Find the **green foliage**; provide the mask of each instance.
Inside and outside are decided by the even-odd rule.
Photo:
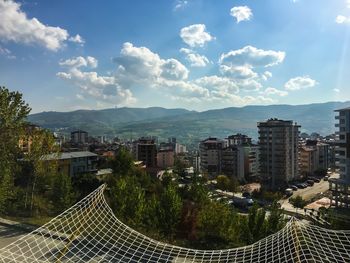
[[[293,197],[295,198],[290,198],[289,201],[295,208],[300,208],[300,209],[304,208],[305,205],[306,207],[307,201],[305,201],[302,197],[298,195],[299,196]]]
[[[55,213],[59,213],[62,212],[66,209],[71,206],[74,201],[74,197],[73,190],[71,183],[71,179],[70,176],[62,173],[59,173],[53,176],[52,187],[51,200],[53,204]]]
[[[143,217],[143,213],[145,209],[146,205],[145,198],[145,192],[137,181],[134,176],[128,176],[126,177],[121,177],[117,179],[116,184],[112,186],[111,191],[111,205],[114,210],[120,218],[131,225],[140,226]]]
[[[101,183],[96,177],[96,175],[89,173],[85,174],[79,174],[75,175],[72,179],[72,186],[76,194],[77,200],[79,200],[83,198],[92,192],[99,187]]]
[[[115,176],[120,176],[124,177],[130,175],[132,175],[134,164],[134,160],[130,152],[123,148],[120,148],[116,156],[113,160],[110,160],[109,167],[113,169],[114,175]]]
[[[269,203],[273,203],[276,202],[282,198],[283,194],[280,192],[268,191],[262,186],[260,190],[254,190],[252,194],[253,197],[257,199],[261,199],[264,200]]]
[[[230,178],[225,175],[219,175],[216,180],[217,180],[217,187],[222,190],[227,191],[236,192],[239,186],[239,183],[237,179],[235,178]]]
[[[182,201],[175,187],[170,184],[164,190],[160,197],[159,218],[160,227],[160,231],[171,238],[173,238],[177,226],[180,220],[182,205]]]
[[[236,213],[226,205],[221,203],[215,202],[208,202],[201,210],[198,215],[198,226],[199,238],[198,242],[200,248],[205,249],[211,248],[213,249],[217,249],[225,247],[236,246],[238,243],[238,234],[239,230],[238,221],[238,217]]]
[[[0,179],[0,213],[4,213],[7,205],[13,194],[13,188],[14,176],[16,168],[16,163],[19,151],[18,146],[19,139],[23,132],[24,126],[26,122],[26,119],[31,109],[29,107],[25,102],[19,92],[11,92],[4,87],[0,87],[0,160],[0,172],[1,170]]]

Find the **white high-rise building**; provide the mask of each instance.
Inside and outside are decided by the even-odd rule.
[[[349,194],[350,196],[350,107],[335,111],[339,113],[336,117],[338,121],[336,126],[339,130],[337,131],[336,152],[336,165],[339,170],[339,179],[330,179],[330,189],[332,192],[332,198],[334,201],[335,206],[340,206],[349,207],[350,201]]]

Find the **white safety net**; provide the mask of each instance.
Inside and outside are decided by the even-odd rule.
[[[0,262],[10,263],[15,262],[143,262],[209,262],[249,262],[253,263],[260,262],[270,263],[277,262],[350,262],[350,231],[334,231],[307,224],[295,219],[290,220],[284,228],[278,232],[251,245],[239,248],[218,250],[198,250],[184,248],[156,241],[132,229],[117,219],[107,203],[103,193],[106,186],[103,185],[69,209],[46,224],[4,248],[0,250]]]

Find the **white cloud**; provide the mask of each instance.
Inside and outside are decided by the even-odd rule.
[[[120,104],[123,105],[130,105],[136,102],[136,100],[133,96],[132,92],[128,89],[122,88],[118,83],[115,77],[111,76],[100,76],[97,72],[91,71],[82,71],[80,67],[86,67],[95,68],[97,65],[97,59],[90,57],[76,57],[59,63],[61,66],[68,67],[68,72],[58,72],[57,75],[60,78],[68,81],[79,87],[81,94],[75,95],[79,100],[84,99],[86,96],[94,99],[98,102],[106,103],[110,105]]]
[[[335,20],[336,23],[339,24],[345,24],[350,23],[350,17],[346,17],[342,15],[338,15]]]
[[[52,51],[56,51],[63,47],[65,42],[69,39],[75,40],[75,42],[79,41],[83,41],[79,35],[69,38],[69,34],[66,30],[59,27],[54,27],[46,25],[41,22],[36,18],[28,18],[26,14],[21,9],[21,5],[11,0],[6,1],[2,0],[0,2],[0,41],[11,41],[24,44],[36,44],[44,47]]]
[[[236,18],[237,23],[239,23],[242,21],[248,21],[252,18],[253,14],[251,10],[248,6],[237,6],[230,9],[230,15]]]
[[[188,4],[188,0],[178,0],[175,2],[174,11],[176,11],[182,9],[184,9]]]
[[[332,90],[335,92],[338,93],[340,92],[340,89],[336,88]]]
[[[236,83],[235,83],[231,80],[229,78],[221,77],[214,75],[212,76],[205,76],[194,81],[197,84],[209,90],[226,91],[224,92],[231,93],[237,93],[239,92],[239,88]]]
[[[268,87],[268,89],[267,87],[263,93],[267,95],[277,95],[283,97],[288,95],[288,92],[286,91],[275,89],[277,88]]]
[[[86,98],[81,94],[76,94],[76,98],[79,100],[83,100]]]
[[[204,46],[205,43],[211,41],[215,39],[214,37],[209,34],[211,33],[206,32],[206,26],[203,24],[194,24],[187,27],[182,28],[180,32],[180,36],[184,42],[188,45],[192,47],[200,47]]]
[[[169,80],[187,80],[189,72],[187,68],[177,60],[172,58],[170,59],[161,59],[158,54],[154,53],[146,47],[135,47],[132,43],[126,42],[124,44],[119,57],[114,59],[118,66],[116,76],[119,82],[128,87],[134,85],[134,84],[156,86],[162,79]]]
[[[350,0],[346,0],[346,4],[347,8],[350,8]]]
[[[85,58],[80,56],[70,59],[68,59],[64,61],[60,61],[59,64],[61,66],[65,66],[73,68],[85,67],[96,68],[98,64],[98,62],[96,58],[89,56],[88,56]]]
[[[239,79],[244,79],[255,78],[259,75],[257,73],[252,70],[252,66],[248,65],[236,66],[232,66],[220,65],[220,70],[223,75],[228,76],[232,78]]]
[[[69,38],[69,41],[82,45],[86,44],[85,43],[85,40],[78,34],[74,36]]]
[[[270,78],[272,77],[272,73],[268,71],[265,71],[261,76],[261,78],[265,81],[266,81]]]
[[[181,52],[185,54],[186,54],[186,60],[189,61],[191,66],[194,67],[205,67],[208,63],[209,65],[209,61],[207,57],[203,55],[201,55],[190,49],[185,48],[181,48],[180,51]]]
[[[225,54],[222,54],[219,60],[219,63],[225,65],[229,66],[240,65],[249,65],[253,67],[270,67],[282,63],[285,57],[285,52],[280,51],[266,50],[259,49],[255,47],[251,46],[247,46],[243,48],[238,50],[233,50]]]
[[[6,48],[0,46],[0,55],[5,57],[9,59],[16,59],[16,55],[15,57],[10,50]]]
[[[292,78],[287,82],[286,82],[284,86],[286,90],[292,91],[310,88],[315,86],[318,84],[317,81],[312,79],[308,76],[300,76],[298,77]]]

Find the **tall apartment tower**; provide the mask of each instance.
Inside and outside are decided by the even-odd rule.
[[[74,143],[79,144],[83,144],[88,143],[88,132],[86,132],[81,130],[78,130],[71,132],[71,142]]]
[[[272,189],[275,189],[299,177],[298,164],[298,152],[299,130],[300,126],[292,121],[287,121],[276,119],[269,119],[267,122],[258,122],[259,136],[259,146],[260,150],[259,159],[259,167],[260,175],[265,183]]]
[[[201,141],[199,147],[199,153],[201,162],[200,163],[200,167],[202,172],[206,173],[212,178],[218,175],[221,171],[221,160],[222,150],[224,147],[224,141],[216,138],[208,138],[208,139]]]
[[[336,166],[339,170],[339,179],[333,179],[333,178],[329,180],[330,185],[330,189],[332,192],[332,198],[334,202],[335,206],[349,207],[350,201],[350,143],[350,107],[335,111],[339,113],[335,118],[339,121],[335,126],[340,129],[335,133],[337,134],[336,147]]]
[[[141,161],[145,164],[147,168],[152,168],[157,167],[157,147],[154,139],[150,138],[140,138],[140,139],[134,142],[133,145],[133,150],[134,158],[139,161]]]

